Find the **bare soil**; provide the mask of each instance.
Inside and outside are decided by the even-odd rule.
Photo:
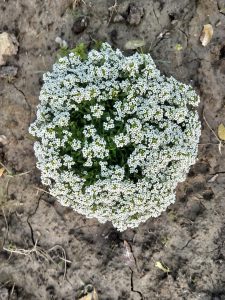
[[[0,299],[18,299],[23,300],[46,299],[79,299],[87,289],[96,288],[100,299],[105,300],[139,299],[156,300],[214,300],[225,299],[225,150],[222,145],[220,154],[216,133],[218,125],[225,121],[225,2],[218,0],[142,0],[134,2],[118,0],[118,5],[112,0],[79,1],[63,0],[0,0],[0,32],[6,31],[15,34],[19,43],[19,50],[16,56],[9,58],[7,65],[18,67],[18,75],[14,78],[0,79],[0,134],[7,137],[8,143],[0,146],[0,160],[15,176],[9,177],[6,173],[0,179]],[[59,46],[54,40],[58,36],[67,41],[70,47],[82,41],[88,45],[93,40],[107,41],[114,46],[123,50],[126,42],[133,39],[144,39],[146,43],[145,50],[151,53],[161,71],[193,86],[201,97],[199,113],[202,124],[202,134],[199,146],[198,160],[189,173],[186,180],[177,187],[177,202],[158,218],[152,219],[135,229],[119,233],[109,224],[99,224],[97,220],[86,218],[59,204],[47,193],[40,189],[45,189],[40,182],[40,173],[35,167],[36,160],[33,153],[32,140],[28,134],[28,126],[35,117],[36,107],[41,86],[43,73],[51,69]],[[199,40],[203,25],[211,23],[214,29],[213,39],[206,47],[202,46]],[[138,267],[129,266],[124,258],[124,239],[131,247]],[[168,268],[167,273],[154,265],[158,261]],[[178,50],[177,44],[181,45],[182,49]]]

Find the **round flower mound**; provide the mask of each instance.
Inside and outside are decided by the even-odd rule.
[[[33,146],[38,160],[37,166],[41,171],[42,183],[50,187],[50,193],[58,199],[62,205],[69,206],[76,211],[89,217],[95,217],[101,222],[110,221],[121,231],[129,227],[135,227],[149,218],[159,216],[169,205],[175,201],[175,190],[177,183],[184,180],[191,164],[195,163],[200,132],[200,124],[196,108],[200,99],[190,86],[180,83],[172,77],[168,78],[160,75],[150,55],[137,53],[128,57],[124,56],[119,49],[113,50],[109,44],[104,43],[99,50],[92,50],[84,57],[71,53],[66,57],[60,58],[58,62],[53,65],[53,71],[44,75],[44,84],[41,91],[36,120],[30,127],[30,133],[38,139]]]

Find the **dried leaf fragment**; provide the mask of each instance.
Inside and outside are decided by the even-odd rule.
[[[213,28],[211,24],[207,24],[203,26],[203,29],[201,34],[200,39],[201,42],[204,47],[208,45],[208,44],[211,40],[213,35]]]
[[[80,300],[98,300],[99,299],[98,296],[96,289],[94,287],[93,291],[84,296],[79,299]]]
[[[1,178],[6,169],[3,167],[1,167],[0,170],[0,176]]]
[[[138,39],[134,39],[136,40],[131,40],[127,41],[125,45],[125,49],[130,50],[134,50],[138,48],[142,47],[146,45],[146,42],[144,40]]]
[[[218,128],[218,136],[220,140],[225,141],[225,126],[221,123]]]
[[[125,239],[124,242],[124,254],[125,262],[128,266],[133,267],[135,266],[136,268],[136,262],[134,256],[132,252],[131,246],[129,244]]]
[[[156,261],[155,266],[156,267],[163,271],[163,272],[168,273],[170,272],[170,270],[167,266],[163,265],[160,261]]]

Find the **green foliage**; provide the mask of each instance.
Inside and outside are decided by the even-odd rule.
[[[88,52],[87,49],[86,45],[83,43],[78,44],[75,48],[71,49],[71,51],[69,51],[75,54],[81,58],[83,60],[85,60],[87,57]]]
[[[76,47],[75,47],[71,49],[63,47],[59,49],[57,55],[58,59],[62,57],[68,56],[70,54],[68,53],[73,53],[80,57],[82,59],[80,60],[85,60],[87,57],[87,53],[88,53],[86,45],[83,43],[78,44]]]

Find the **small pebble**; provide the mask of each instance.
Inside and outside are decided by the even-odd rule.
[[[0,145],[1,143],[4,147],[4,145],[8,144],[8,140],[6,136],[4,135],[0,135]]]

